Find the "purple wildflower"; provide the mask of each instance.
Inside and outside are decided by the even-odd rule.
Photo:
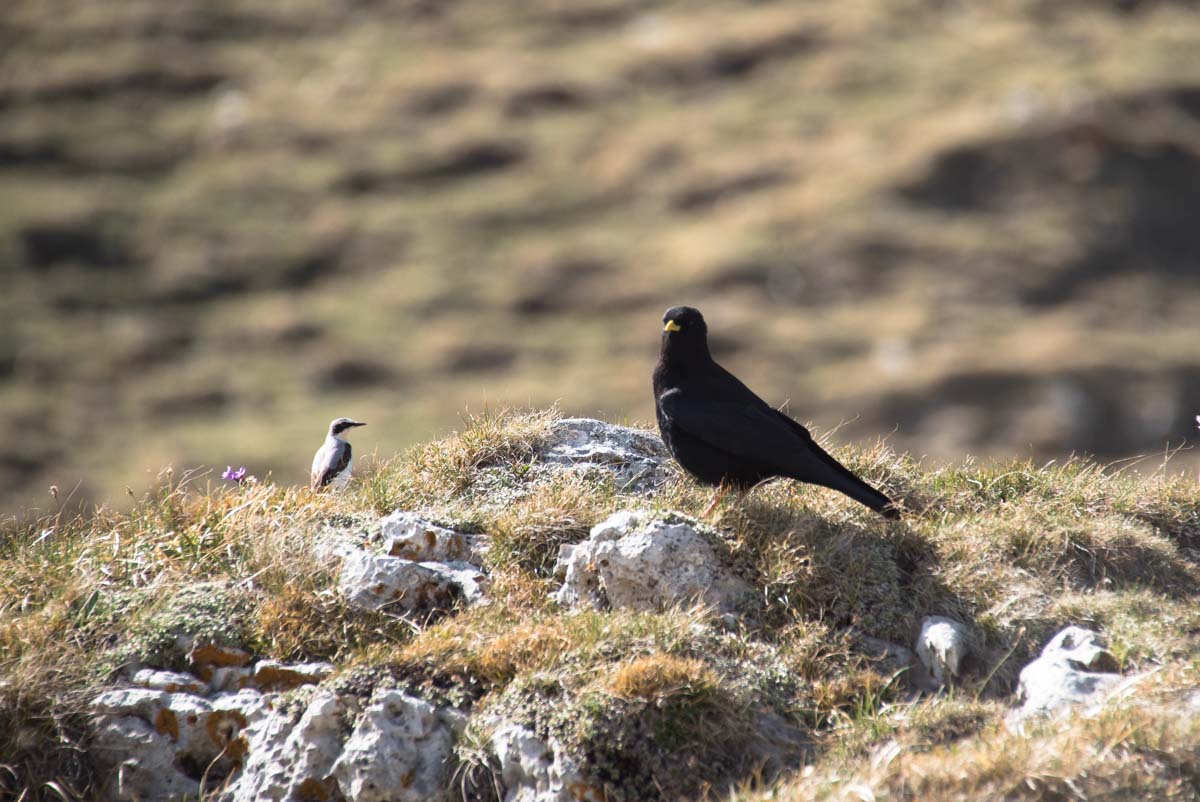
[[[232,469],[232,466],[228,466],[222,476],[224,479],[236,482],[240,484],[246,479],[247,473],[246,467],[242,466],[236,471]]]

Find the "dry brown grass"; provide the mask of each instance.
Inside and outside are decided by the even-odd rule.
[[[616,669],[604,682],[604,689],[622,701],[641,701],[661,706],[668,703],[673,699],[690,699],[712,695],[719,687],[719,680],[708,664],[698,659],[685,659],[670,655],[652,655],[633,659]]]

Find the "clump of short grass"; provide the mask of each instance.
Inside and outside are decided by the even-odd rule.
[[[379,512],[398,507],[428,507],[455,500],[472,487],[483,470],[491,466],[501,466],[512,469],[525,465],[547,433],[549,424],[559,416],[555,407],[549,409],[517,414],[506,410],[470,416],[462,430],[451,437],[411,448],[399,463],[391,465],[389,470],[380,473],[371,484]],[[382,488],[375,485],[382,481]]]
[[[676,698],[700,698],[714,693],[718,685],[718,680],[709,666],[701,660],[670,655],[652,655],[634,659],[621,665],[606,678],[603,686],[605,690],[624,702],[637,700],[661,706]]]

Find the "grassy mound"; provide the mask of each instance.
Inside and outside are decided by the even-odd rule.
[[[530,467],[553,412],[474,418],[462,432],[367,469],[344,495],[323,495],[276,485],[214,486],[202,477],[161,476],[162,484],[126,515],[102,511],[87,519],[52,518],[0,534],[0,785],[28,799],[87,798],[94,780],[86,754],[86,702],[125,664],[180,667],[179,634],[285,660],[331,659],[342,669],[333,682],[377,685],[386,680],[474,714],[459,747],[463,794],[482,797],[497,766],[487,749],[490,720],[514,720],[583,758],[590,780],[615,799],[733,794],[740,799],[838,797],[864,790],[881,798],[967,799],[1006,794],[1040,799],[1078,787],[1107,792],[1136,786],[1195,796],[1200,732],[1177,717],[1181,691],[1197,682],[1200,490],[1192,479],[1106,470],[1085,460],[1044,468],[1021,462],[930,470],[884,447],[838,451],[839,458],[906,504],[912,515],[892,525],[831,491],[783,482],[757,489],[744,504],[719,507],[713,531],[762,598],[761,612],[733,627],[702,610],[570,612],[552,605],[550,565],[559,543],[575,541],[610,513],[633,505],[697,515],[708,501],[708,491],[677,475],[648,499],[623,496],[608,482]],[[330,529],[360,531],[375,516],[401,506],[490,535],[491,605],[463,609],[432,623],[348,609],[333,590],[335,574],[313,551]],[[1104,630],[1126,674],[1154,671],[1105,714],[1011,736],[1001,725],[1018,671],[1058,627],[1077,623]],[[942,696],[911,700],[898,677],[861,644],[863,635],[910,645],[922,618],[937,613],[967,621],[982,648],[961,684]]]

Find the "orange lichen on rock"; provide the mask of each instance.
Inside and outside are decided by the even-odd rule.
[[[178,741],[180,733],[178,720],[174,712],[168,708],[161,708],[155,718],[155,728],[158,733],[169,736],[174,741]]]
[[[251,661],[252,657],[249,653],[239,648],[207,644],[195,646],[188,654],[188,659],[193,666],[230,667],[240,667],[248,665]]]

